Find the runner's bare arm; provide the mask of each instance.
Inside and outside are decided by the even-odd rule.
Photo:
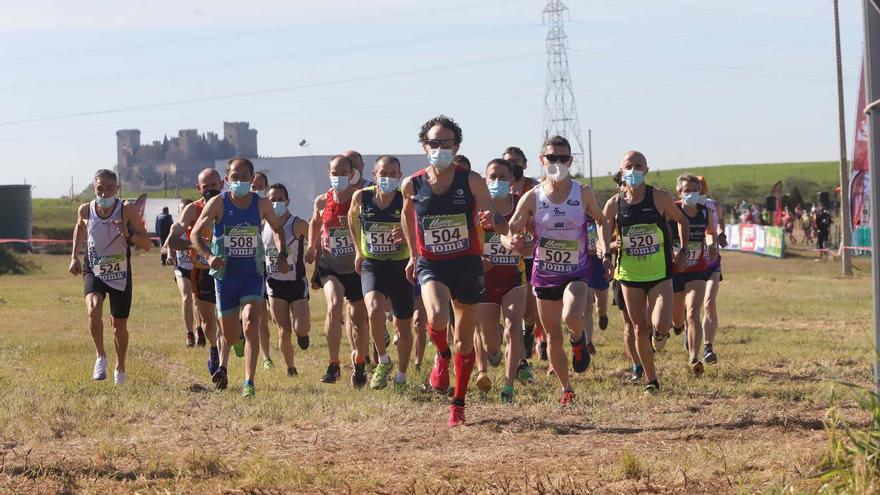
[[[153,247],[153,243],[149,236],[141,219],[137,207],[132,203],[125,203],[123,206],[123,222],[125,225],[125,233],[121,228],[121,232],[127,237],[127,240],[138,248],[148,251]]]
[[[294,221],[292,228],[293,233],[295,238],[307,238],[309,234],[309,222],[297,217]]]
[[[605,227],[605,217],[603,212],[600,208],[594,192],[588,185],[581,188],[581,201],[585,208],[585,211],[596,221],[599,238],[598,240],[597,253],[604,256],[604,253],[608,252],[610,242],[609,237],[609,232]]]
[[[179,221],[173,224],[168,237],[166,240],[164,247],[175,250],[188,250],[191,246],[191,241],[181,238],[185,232],[187,227],[192,225],[196,219],[196,206],[192,203],[185,206],[180,216]]]
[[[284,231],[284,222],[281,217],[276,215],[271,203],[268,199],[255,196],[259,203],[260,215],[272,229],[275,245],[279,247],[279,252],[283,251],[286,252],[286,235]],[[289,269],[286,256],[280,256],[277,262],[278,270],[282,273],[288,273]]]
[[[362,197],[361,190],[356,190],[353,194],[350,207],[347,215],[349,228],[353,240],[355,251],[355,269],[357,273],[361,273],[361,267],[363,260],[363,253],[361,250],[361,233],[359,217],[360,212],[361,198]]]
[[[419,255],[416,236],[415,214],[413,202],[414,188],[413,189],[411,178],[407,176],[402,185],[401,190],[403,198],[403,202],[401,216],[401,224],[404,236],[410,251],[410,257],[405,270],[408,280],[412,283],[416,281],[415,266]]]
[[[222,196],[216,196],[207,202],[200,215],[195,222],[192,231],[197,233],[202,231],[204,227],[212,227],[219,218],[222,211]],[[219,263],[214,261],[214,257],[208,245],[201,235],[195,235],[191,240],[196,251],[208,260],[209,264],[212,268],[219,269],[223,264],[221,259]]]
[[[689,236],[690,228],[688,219],[675,204],[671,195],[665,191],[654,189],[654,201],[660,214],[664,216],[668,219],[676,223],[681,244],[681,246],[686,246],[689,241]]]
[[[606,254],[610,253],[614,248],[611,238],[613,237],[617,227],[616,223],[616,219],[618,211],[617,195],[614,195],[607,200],[603,210],[604,220],[605,218],[604,224],[609,240],[608,248],[609,250]]]
[[[535,197],[534,189],[533,189],[526,192],[521,198],[511,218],[508,223],[509,231],[512,232],[519,232],[525,228],[529,220],[534,214],[534,208],[535,204],[534,195]]]
[[[85,239],[85,230],[87,227],[87,221],[89,209],[89,204],[85,203],[80,205],[77,216],[77,220],[74,227],[73,236],[73,241],[69,271],[73,275],[82,275],[81,263],[79,259],[79,252]]]
[[[314,262],[318,251],[317,246],[320,241],[321,211],[324,207],[326,195],[322,194],[317,196],[314,203],[313,212],[310,221],[308,237],[308,246],[305,258],[306,262],[310,263]]]
[[[497,210],[490,194],[485,180],[478,174],[472,171],[469,175],[469,185],[474,198],[476,202],[476,206],[480,216],[480,220],[484,227],[493,227],[495,231],[505,235],[508,231],[508,222]]]

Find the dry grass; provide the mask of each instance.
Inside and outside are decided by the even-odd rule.
[[[257,373],[257,399],[240,399],[241,361],[233,359],[229,392],[212,392],[202,350],[185,349],[171,275],[152,254],[135,259],[135,300],[128,384],[123,388],[90,380],[93,353],[86,325],[80,282],[65,274],[65,257],[34,256],[42,270],[30,276],[0,278],[0,474],[0,492],[35,493],[584,493],[661,493],[814,491],[819,487],[810,478],[828,440],[822,426],[833,378],[865,384],[871,380],[870,290],[863,263],[857,280],[838,279],[836,266],[800,259],[772,260],[744,255],[728,255],[720,308],[722,327],[716,348],[722,361],[699,380],[688,377],[682,344],[676,339],[659,358],[664,386],[662,394],[650,398],[626,383],[627,363],[622,348],[619,314],[612,311],[610,328],[596,337],[599,353],[590,372],[576,379],[580,405],[564,412],[557,409],[558,382],[544,376],[542,362],[535,385],[517,388],[517,405],[498,405],[500,370],[492,370],[496,385],[491,395],[471,394],[467,427],[451,430],[445,426],[447,399],[421,389],[426,371],[412,375],[406,391],[354,391],[344,385],[319,384],[326,357],[321,328],[323,302],[313,293],[313,348],[297,354],[298,378],[286,378],[275,350],[276,369]],[[844,396],[837,405],[858,422],[853,400]]]

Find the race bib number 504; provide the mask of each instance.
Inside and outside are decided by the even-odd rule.
[[[466,216],[464,213],[455,215],[439,215],[425,216],[422,221],[422,228],[424,235],[424,244],[427,250],[436,254],[446,254],[459,252],[467,250],[469,246],[469,240]]]

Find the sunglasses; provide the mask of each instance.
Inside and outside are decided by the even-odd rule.
[[[572,160],[572,156],[570,155],[545,154],[544,156],[546,160],[550,162],[554,162],[567,163]]]
[[[440,148],[444,145],[451,149],[454,144],[454,139],[436,140],[438,139],[430,139],[425,141],[425,143],[428,147],[432,149],[436,149]]]

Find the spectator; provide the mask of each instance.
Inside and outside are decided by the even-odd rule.
[[[782,221],[784,233],[788,235],[789,242],[793,244],[796,243],[793,233],[795,220],[791,210],[788,206],[783,212]]]
[[[170,232],[173,221],[172,216],[170,215],[168,207],[163,207],[162,212],[156,217],[155,224],[155,231],[160,240],[158,245],[163,246]],[[161,261],[162,265],[166,264],[168,258],[168,254],[165,250],[161,250]]]
[[[831,215],[820,202],[816,208],[816,212],[814,218],[814,226],[817,233],[817,242],[816,246],[819,250],[819,259],[827,258],[831,226],[833,222]]]

